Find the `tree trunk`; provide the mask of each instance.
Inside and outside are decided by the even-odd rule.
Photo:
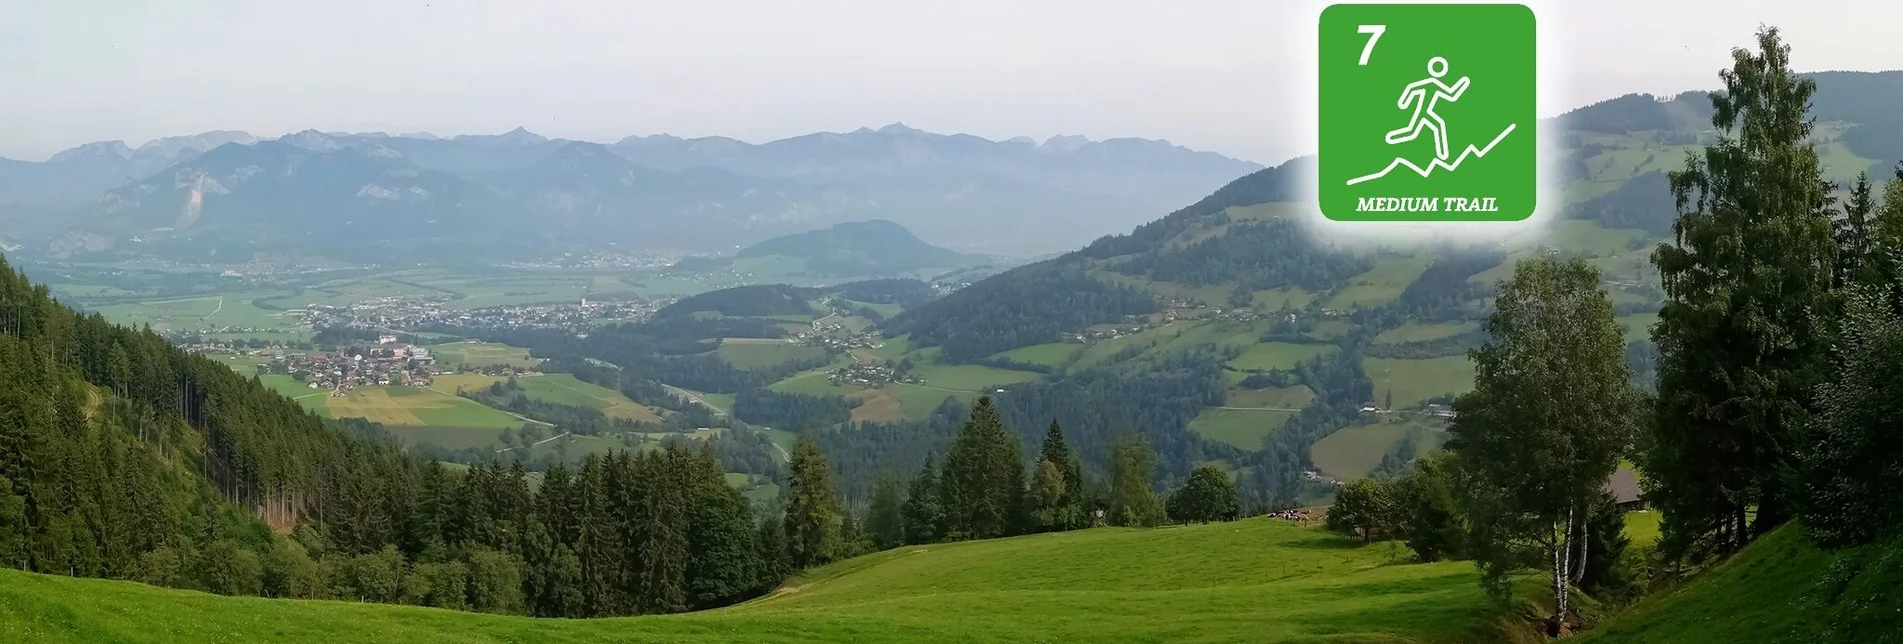
[[[1578,538],[1579,546],[1577,563],[1572,567],[1571,582],[1576,587],[1583,578],[1587,562],[1589,543],[1589,518],[1583,518],[1578,522],[1579,532]],[[1590,516],[1589,512],[1584,514]]]
[[[1572,572],[1572,536],[1574,528],[1574,508],[1568,507],[1563,531],[1558,529],[1557,521],[1555,526],[1557,534],[1554,550],[1554,581],[1555,603],[1554,612],[1549,621],[1549,634],[1556,637],[1562,634],[1565,617],[1569,607],[1569,582]]]

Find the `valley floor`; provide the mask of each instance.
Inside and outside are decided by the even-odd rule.
[[[546,620],[385,605],[224,597],[134,584],[0,571],[0,640],[36,642],[565,642],[1381,642],[1480,642],[1496,616],[1469,563],[1409,564],[1399,544],[1363,545],[1322,531],[1267,518],[1239,522],[1145,530],[1111,528],[975,542],[907,547],[837,563],[796,578],[772,596],[730,608],[679,615],[589,620]]]

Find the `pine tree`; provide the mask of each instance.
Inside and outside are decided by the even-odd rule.
[[[951,534],[958,538],[991,538],[1014,533],[1022,506],[1024,473],[1016,435],[1005,427],[989,397],[981,397],[972,410],[968,419],[959,429],[945,464],[942,481],[944,505]]]
[[[1655,487],[1647,497],[1664,511],[1667,551],[1681,553],[1699,540],[1729,551],[1789,517],[1792,509],[1781,473],[1791,465],[1802,427],[1808,422],[1812,393],[1826,366],[1827,321],[1836,253],[1828,208],[1830,198],[1817,154],[1811,145],[1812,122],[1807,112],[1816,84],[1790,69],[1789,50],[1773,27],[1758,32],[1758,51],[1734,50],[1734,67],[1719,73],[1726,89],[1710,94],[1719,141],[1687,156],[1685,169],[1669,176],[1680,211],[1672,242],[1660,245],[1653,254],[1667,297],[1653,336],[1659,350],[1656,419],[1643,466]],[[1746,520],[1755,507],[1755,525]]]
[[[803,432],[797,441],[790,462],[789,495],[785,515],[786,547],[789,563],[795,570],[813,567],[832,561],[841,546],[840,535],[841,510],[835,498],[830,471],[811,434]]]
[[[933,543],[943,538],[945,534],[944,525],[945,519],[941,498],[941,485],[932,455],[928,453],[917,477],[910,484],[907,497],[902,506],[904,543],[913,544]]]

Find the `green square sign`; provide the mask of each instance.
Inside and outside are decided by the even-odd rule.
[[[1515,4],[1336,4],[1322,11],[1319,26],[1319,106],[1318,195],[1320,211],[1329,219],[1351,221],[1513,221],[1527,219],[1535,210],[1538,189],[1536,100],[1536,20],[1530,8]]]

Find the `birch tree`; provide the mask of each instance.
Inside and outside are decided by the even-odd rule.
[[[1624,359],[1624,340],[1609,297],[1600,286],[1600,271],[1582,260],[1561,261],[1548,257],[1521,261],[1496,298],[1496,310],[1483,325],[1490,341],[1469,353],[1476,369],[1475,390],[1456,399],[1450,447],[1457,451],[1470,534],[1468,541],[1488,591],[1504,598],[1510,594],[1512,574],[1550,565],[1554,610],[1549,626],[1557,634],[1569,609],[1569,590],[1577,581],[1585,551],[1586,517],[1632,438],[1640,399]]]

